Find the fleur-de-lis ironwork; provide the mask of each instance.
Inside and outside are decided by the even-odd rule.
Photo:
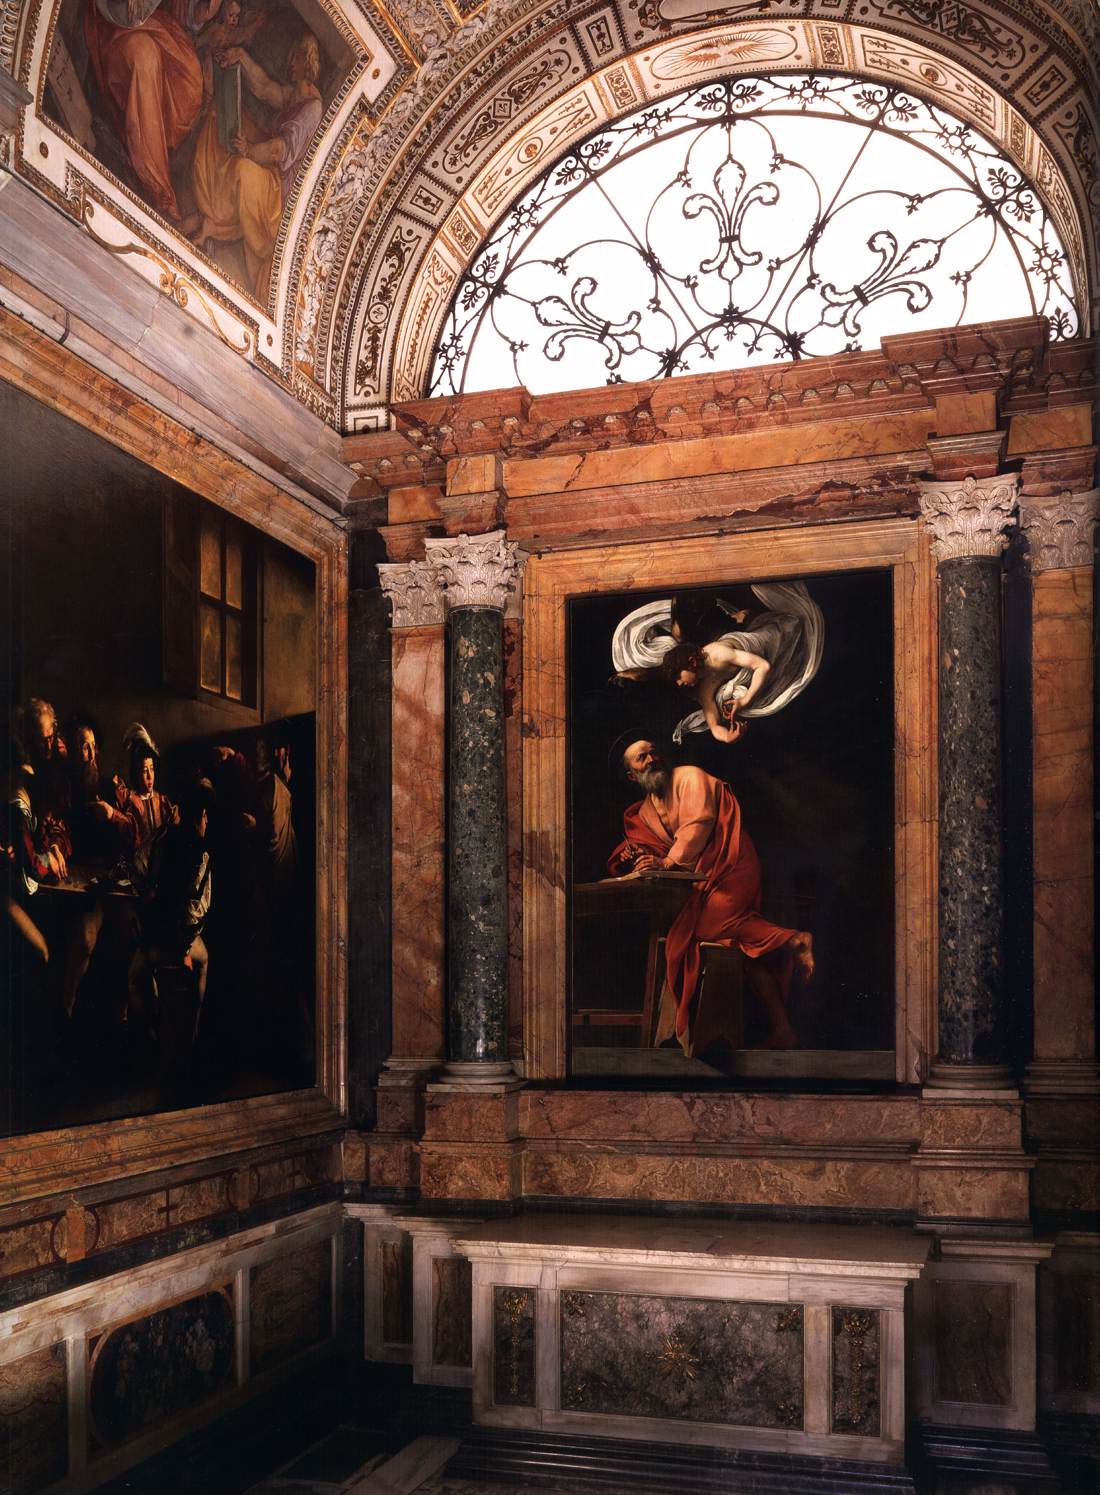
[[[858,350],[890,331],[962,323],[994,304],[996,316],[1046,314],[1054,341],[1079,331],[1070,257],[1038,188],[972,126],[895,84],[810,73],[711,80],[615,122],[575,147],[506,210],[458,286],[439,340],[430,389],[434,395],[520,383],[535,392],[590,383],[654,378],[775,359],[805,358]],[[660,168],[647,175],[641,153],[651,151]],[[915,165],[907,175],[903,147]]]

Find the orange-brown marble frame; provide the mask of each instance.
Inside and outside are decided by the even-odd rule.
[[[9,1138],[0,1149],[0,1204],[7,1204],[324,1131],[340,1123],[346,1115],[346,851],[347,539],[339,520],[314,510],[11,313],[0,308],[0,378],[84,426],[136,458],[311,559],[315,563],[318,626],[317,763],[326,765],[317,782],[316,1083],[310,1089]]]
[[[872,568],[891,568],[894,582],[895,848],[895,1079],[900,1083],[919,1083],[924,1056],[935,1051],[935,872],[936,840],[935,627],[934,567],[916,520],[891,518],[810,528],[784,529],[557,551],[530,558],[524,576],[523,758],[523,986],[525,1071],[529,1080],[562,1079],[567,1074],[566,801],[566,601],[571,598],[609,592],[684,587]]]

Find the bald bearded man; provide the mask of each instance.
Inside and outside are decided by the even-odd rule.
[[[640,739],[627,745],[622,759],[627,778],[645,791],[645,797],[624,811],[624,839],[612,853],[607,866],[612,877],[645,870],[688,870],[703,874],[666,936],[666,980],[656,1038],[658,1044],[674,1032],[686,1053],[691,1054],[691,1008],[700,973],[702,942],[737,947],[755,966],[749,967],[748,980],[765,1004],[772,1027],[764,1046],[789,1049],[798,1042],[785,1008],[793,976],[807,982],[815,972],[811,934],[773,924],[760,913],[761,869],[753,843],[743,828],[739,803],[727,784],[693,765],[670,766],[651,740]]]

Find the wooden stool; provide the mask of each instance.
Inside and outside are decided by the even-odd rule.
[[[731,1054],[744,1046],[744,972],[745,958],[740,950],[717,943],[703,942],[701,946],[701,967],[694,1003],[692,1026],[694,1057],[702,1058],[708,1045],[716,1043],[729,1046]],[[662,989],[665,981],[665,937],[652,936],[650,943],[642,1027],[643,1041],[652,1047],[655,1041]]]

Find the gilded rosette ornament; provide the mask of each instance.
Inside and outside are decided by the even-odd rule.
[[[981,556],[998,557],[1008,543],[1007,531],[1012,525],[1018,497],[1019,479],[1018,475],[1000,475],[981,479],[969,476],[962,480],[920,482],[921,514],[931,534],[933,555],[939,561]]]
[[[406,563],[385,563],[378,566],[381,587],[392,606],[392,627],[396,630],[443,623],[444,613],[443,598],[436,569],[426,562],[413,561]]]
[[[1022,498],[1020,508],[1021,525],[1028,539],[1032,573],[1094,565],[1094,531],[1097,518],[1100,488],[1080,493],[1065,491],[1060,495]]]
[[[509,594],[518,584],[525,558],[518,545],[505,539],[505,531],[499,530],[488,534],[471,537],[466,535],[425,541],[426,563],[436,570],[448,610],[460,608],[486,608],[504,611]]]

